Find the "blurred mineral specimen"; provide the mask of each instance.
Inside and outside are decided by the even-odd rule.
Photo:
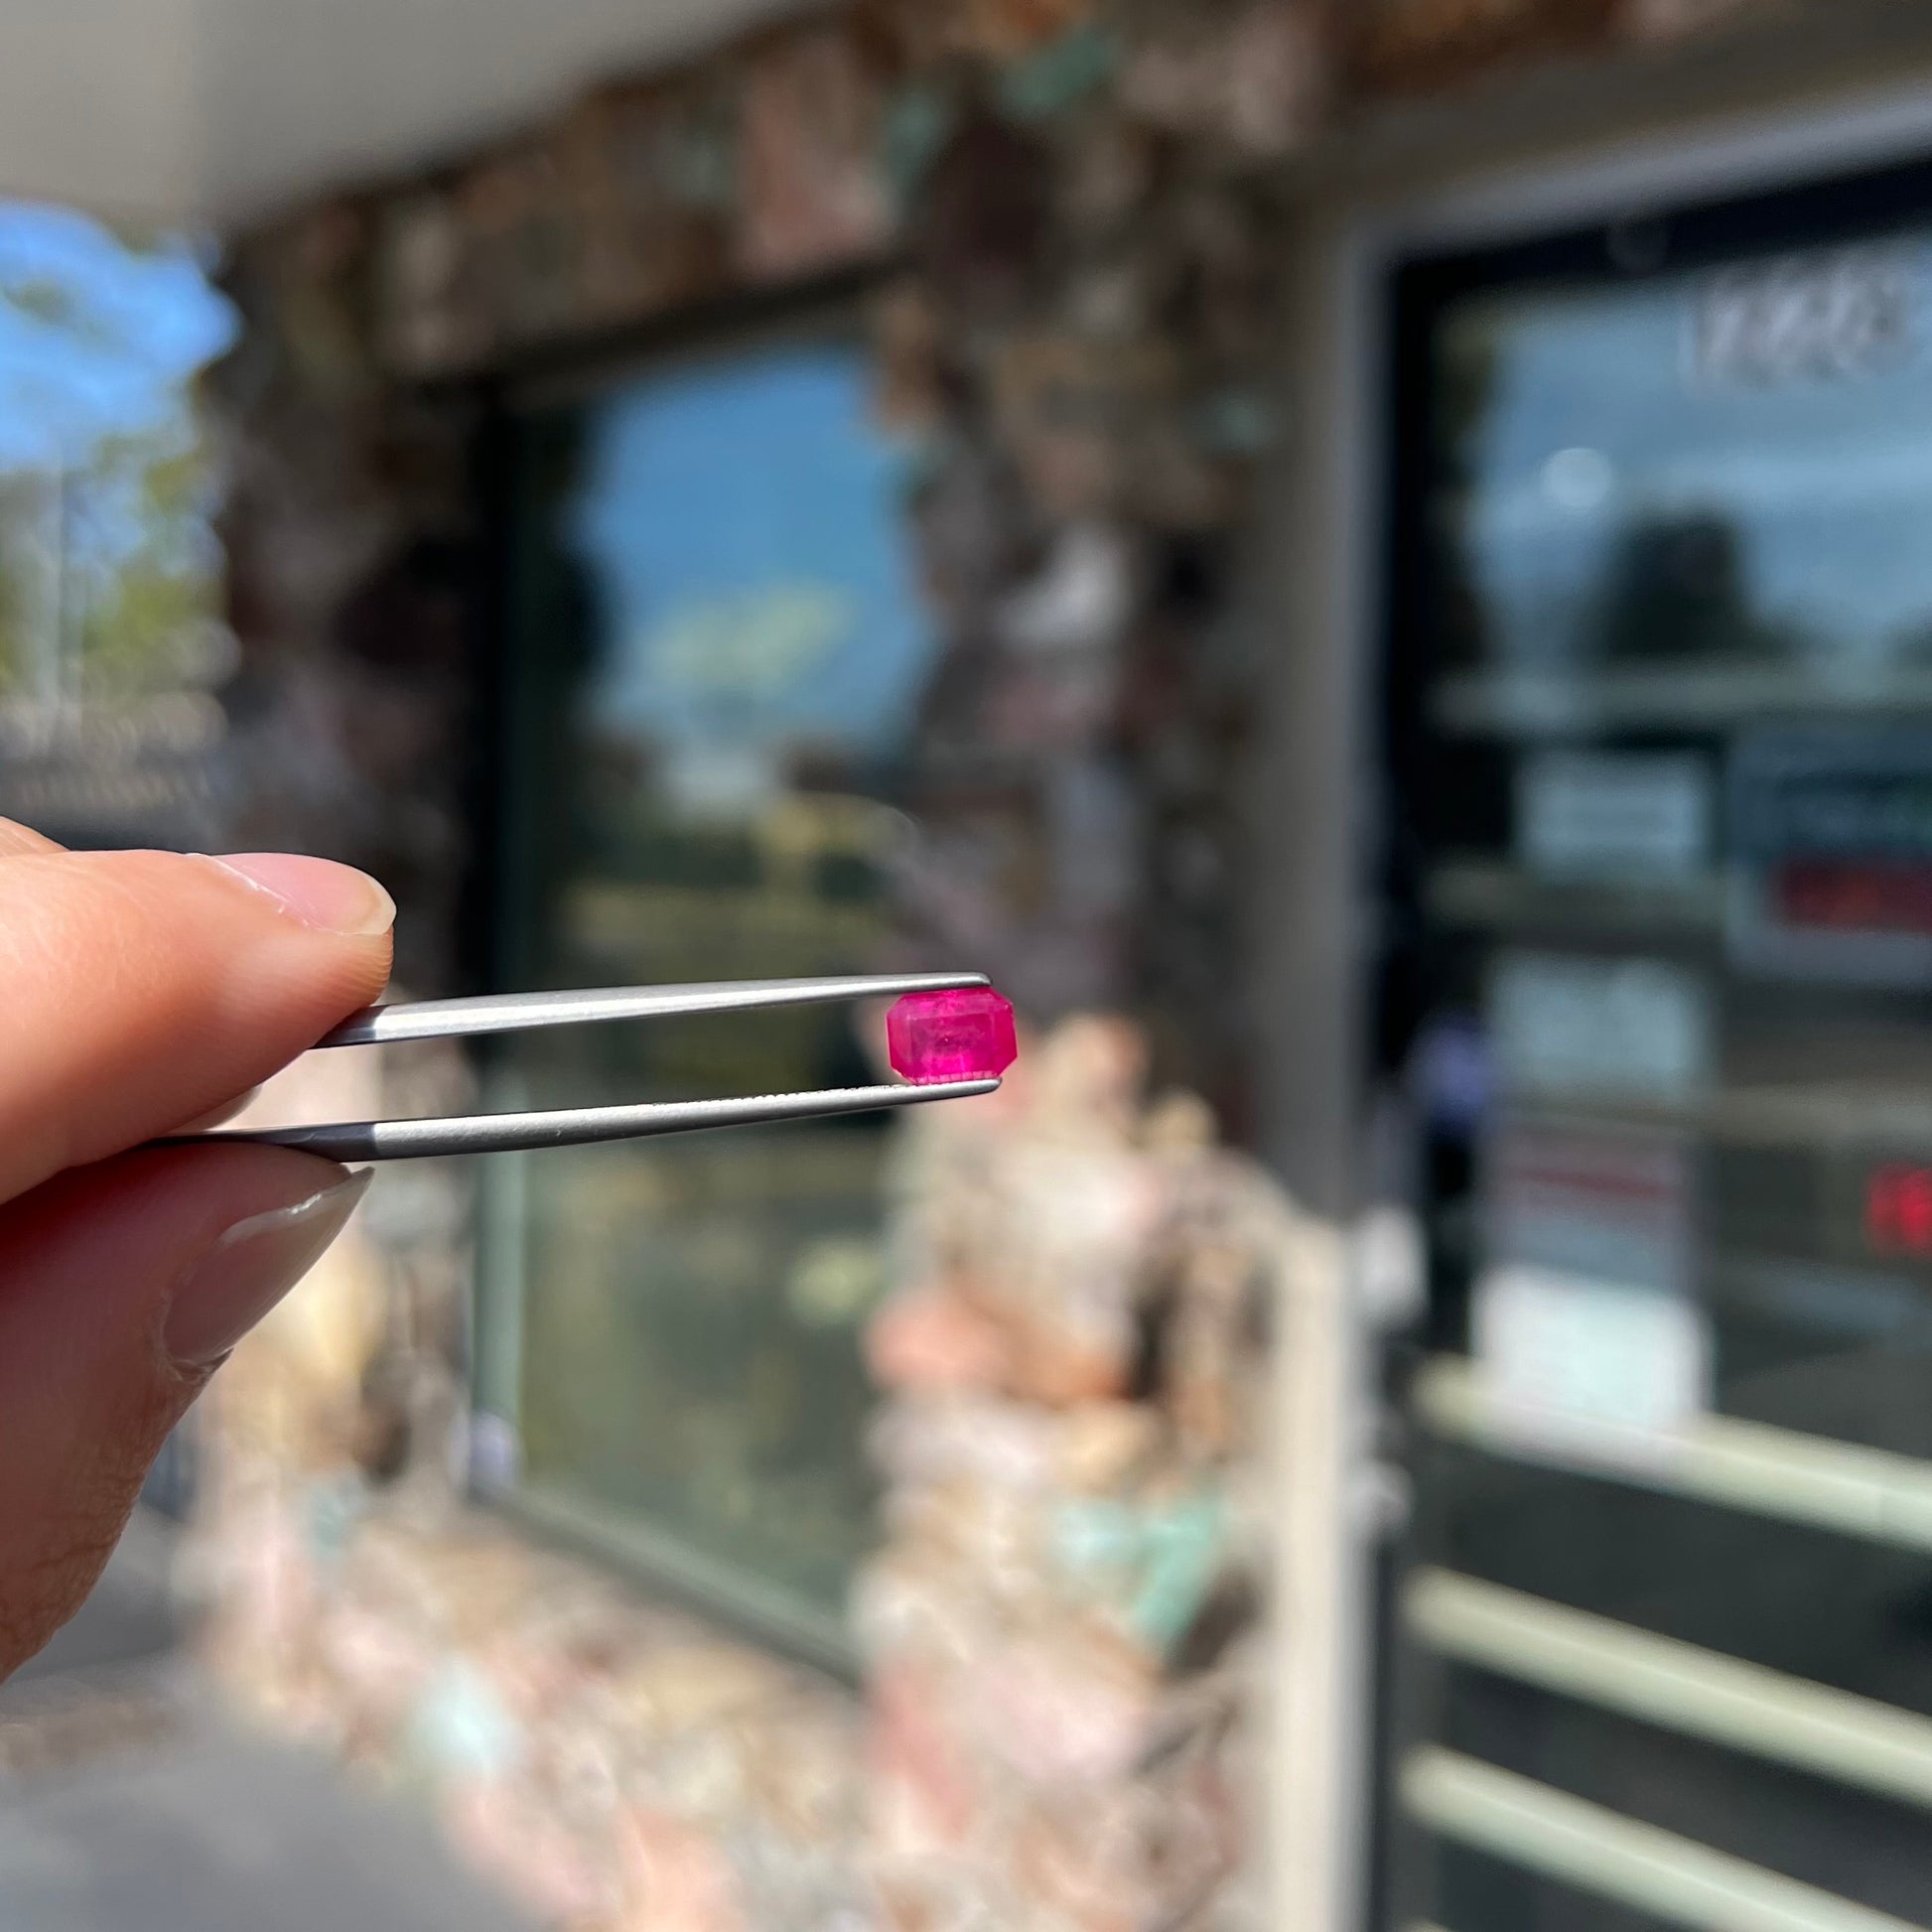
[[[891,1932],[940,1925],[1024,1925],[1031,1932],[1127,1932],[1132,1926],[1259,1923],[1241,1896],[1243,1863],[1255,1842],[1253,1733],[1268,1529],[1254,1428],[1266,1358],[1256,1343],[1287,1268],[1293,1214],[1252,1163],[1216,1144],[1213,1112],[1192,1095],[1146,1099],[1147,1041],[1127,1021],[1079,1016],[1040,1036],[998,1097],[903,1125],[896,1288],[873,1318],[869,1359],[890,1393],[871,1440],[885,1482],[885,1543],[862,1576],[855,1601],[871,1728],[867,1864]]]

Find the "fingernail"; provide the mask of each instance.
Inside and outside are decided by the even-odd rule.
[[[171,1358],[184,1369],[201,1369],[219,1361],[306,1274],[340,1233],[373,1177],[366,1168],[292,1205],[246,1218],[228,1229],[176,1289],[164,1321],[163,1342]]]
[[[272,899],[287,913],[312,927],[347,936],[376,936],[390,929],[395,917],[394,901],[378,882],[358,870],[330,861],[302,855],[274,853],[218,856],[211,861]]]

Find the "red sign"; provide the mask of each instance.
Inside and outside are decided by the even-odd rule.
[[[1728,916],[1732,955],[1752,970],[1845,982],[1924,988],[1932,983],[1932,734],[1917,724],[1771,726],[1738,736],[1729,756],[1731,864]]]
[[[1932,866],[1869,860],[1858,862],[1813,859],[1789,861],[1775,873],[1775,901],[1779,914],[1793,927],[1848,931],[1932,933]]]
[[[1896,1163],[1879,1168],[1870,1177],[1865,1188],[1864,1225],[1868,1242],[1875,1252],[1932,1257],[1932,1168]]]

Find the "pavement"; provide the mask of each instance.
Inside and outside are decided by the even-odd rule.
[[[250,1733],[229,1718],[180,1650],[177,1616],[167,1583],[171,1532],[159,1518],[137,1521],[90,1603],[47,1652],[0,1690],[0,1927],[7,1932],[536,1932],[535,1925],[454,1863],[426,1817],[363,1786],[322,1757]]]

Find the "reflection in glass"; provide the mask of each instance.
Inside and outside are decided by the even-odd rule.
[[[1445,321],[1438,345],[1439,527],[1449,575],[1473,587],[1480,610],[1447,600],[1462,658],[1523,667],[1641,660],[1791,658],[1825,679],[1881,667],[1920,651],[1932,618],[1932,553],[1923,539],[1932,484],[1932,382],[1923,328],[1932,294],[1932,249],[1918,241],[1758,275],[1680,274],[1613,289],[1500,291],[1464,300]],[[1839,335],[1804,355],[1779,345],[1833,328]],[[1858,307],[1865,282],[1888,325],[1879,331]]]
[[[869,424],[861,354],[841,342],[803,342],[661,372],[527,424],[515,722],[519,803],[506,968],[522,985],[576,985],[812,974],[872,967],[889,932],[888,881],[909,828],[886,797],[914,717],[932,646],[902,538],[900,457]],[[858,1325],[881,1289],[880,1208],[885,1128],[863,1120],[531,1159],[523,1175],[519,1421],[527,1485],[679,1559],[723,1565],[805,1610],[833,1613],[869,1533]],[[831,1009],[588,1032],[526,1042],[513,1077],[539,1103],[768,1091],[877,1078],[878,1016]]]
[[[222,561],[212,525],[218,493],[215,466],[197,404],[198,373],[233,344],[237,319],[179,239],[129,240],[77,211],[0,201],[0,816],[23,816],[71,843],[167,843],[213,837],[207,759],[221,736],[223,713],[208,693],[233,669],[233,642],[222,621]]]

